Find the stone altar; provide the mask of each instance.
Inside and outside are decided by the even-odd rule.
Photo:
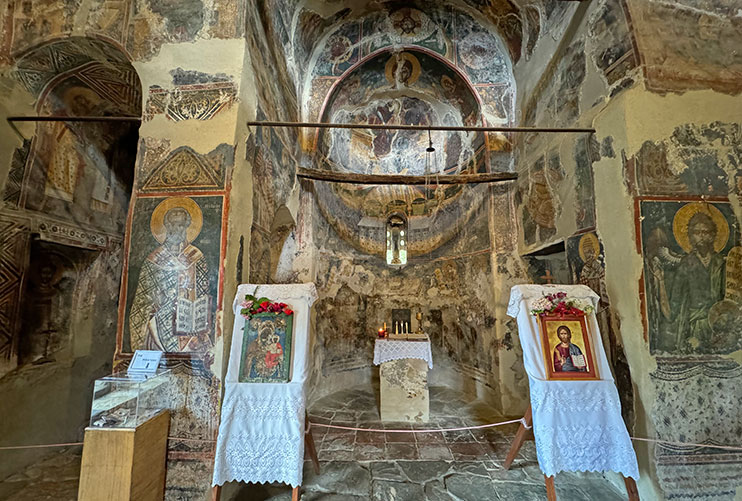
[[[432,366],[432,359],[429,339],[412,341],[387,339],[376,339],[374,363],[380,366],[380,411],[382,421],[394,421],[427,422],[429,418],[429,397],[427,372]]]

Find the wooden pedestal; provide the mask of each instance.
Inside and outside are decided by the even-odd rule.
[[[167,444],[170,416],[169,410],[164,410],[135,428],[86,428],[85,433],[78,497],[78,501],[131,501],[162,501],[164,496]]]

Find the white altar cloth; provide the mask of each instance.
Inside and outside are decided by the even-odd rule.
[[[317,296],[314,284],[265,285],[244,284],[239,286],[233,305],[235,319],[218,436],[212,485],[221,485],[229,481],[236,481],[260,483],[283,482],[295,487],[301,484],[302,478],[304,451],[305,403],[304,383],[308,375],[309,311]],[[247,294],[269,297],[272,301],[286,302],[294,311],[294,324],[291,381],[287,383],[239,383],[238,378],[245,320],[240,314],[240,303]]]
[[[422,341],[415,341],[384,339],[377,338],[375,343],[373,364],[376,365],[392,360],[413,358],[416,359],[421,359],[427,362],[430,369],[433,368],[431,347],[429,339]]]
[[[562,471],[613,471],[621,473],[626,477],[640,478],[635,452],[621,415],[620,400],[605,353],[595,313],[586,316],[588,327],[594,337],[596,364],[601,380],[585,381],[547,381],[537,316],[531,314],[531,303],[547,294],[565,292],[569,298],[589,299],[597,310],[599,298],[589,287],[582,285],[517,285],[512,287],[507,314],[517,319],[520,342],[522,347],[525,369],[529,378],[533,425],[539,465],[545,475],[550,476]]]

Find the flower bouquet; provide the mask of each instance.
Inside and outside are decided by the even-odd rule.
[[[248,293],[240,304],[241,308],[240,313],[244,318],[249,319],[254,315],[262,313],[274,313],[277,315],[281,313],[288,315],[292,315],[293,311],[287,303],[278,302],[274,302],[268,298],[264,297],[258,298]]]
[[[535,301],[532,305],[531,314],[537,316],[583,316],[591,313],[594,309],[592,303],[588,300],[581,300],[573,298],[568,298],[566,292],[558,292],[553,294],[548,294]]]

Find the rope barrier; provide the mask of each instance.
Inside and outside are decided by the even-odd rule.
[[[474,426],[438,429],[423,429],[419,430],[407,429],[384,429],[349,427],[312,422],[308,422],[305,433],[309,431],[312,427],[320,427],[352,431],[357,431],[381,433],[437,433],[470,430],[483,429],[517,423],[522,424],[527,430],[532,428],[526,424],[525,418],[521,418],[507,421]],[[708,448],[742,452],[742,446],[731,446],[725,445],[703,444],[688,442],[678,442],[639,437],[630,436],[630,440],[652,443],[663,445],[671,445],[685,447],[689,447]],[[4,446],[0,447],[0,451],[7,450],[17,450],[39,448],[45,448],[62,447],[83,445],[83,442],[72,442],[70,443],[62,443],[16,446]],[[168,437],[168,440],[214,443],[216,440],[198,439],[191,439],[179,437]]]
[[[393,429],[383,429],[363,428],[349,427],[317,423],[310,423],[314,426],[317,426],[329,428],[340,429],[351,431],[360,431],[386,433],[432,433],[441,432],[460,431],[474,429],[480,429],[516,423],[522,423],[525,427],[525,422],[523,418],[508,421],[475,426],[467,427],[450,428],[442,429],[424,429],[420,430],[406,429],[401,430]]]

